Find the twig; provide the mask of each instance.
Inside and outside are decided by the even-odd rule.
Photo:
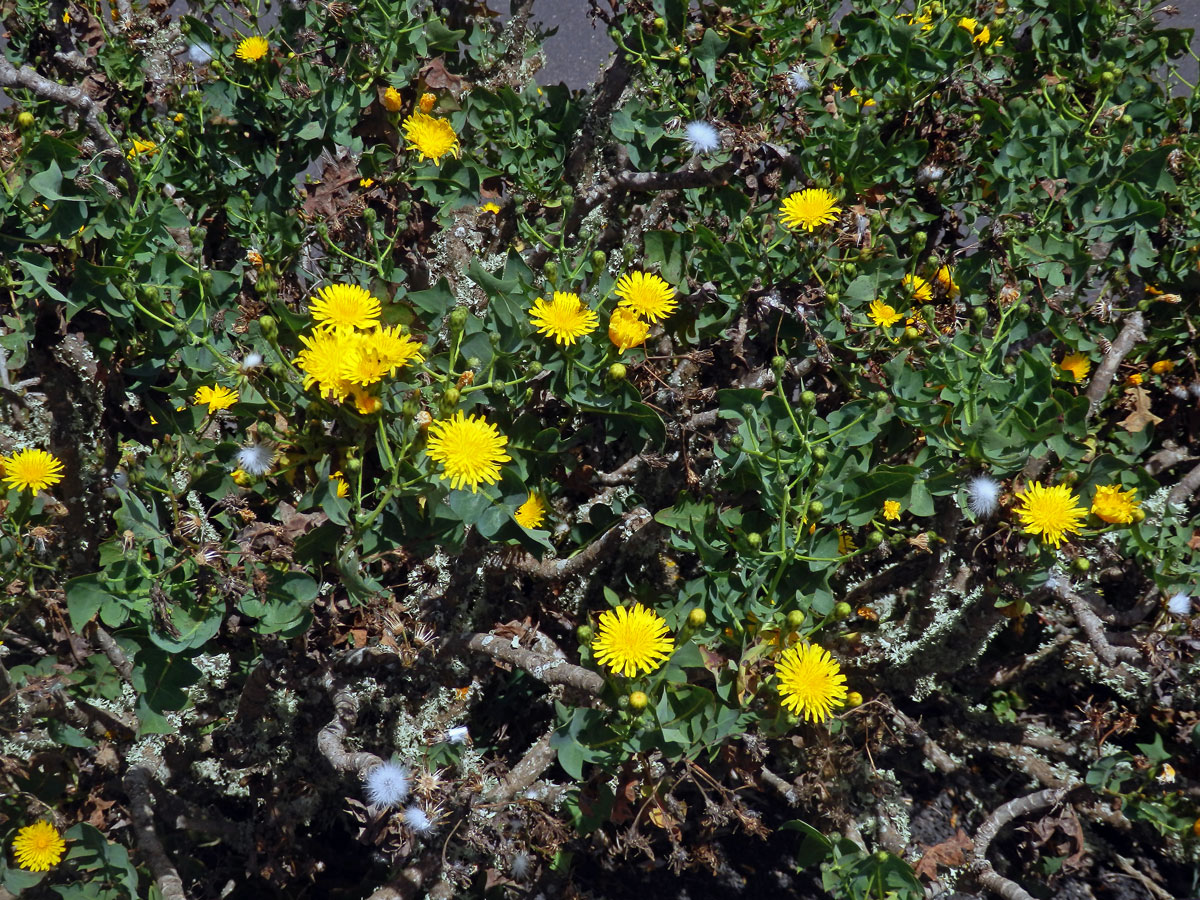
[[[1198,458],[1189,454],[1187,450],[1178,446],[1175,442],[1168,439],[1163,441],[1163,448],[1150,457],[1144,465],[1144,469],[1150,476],[1155,476],[1181,462],[1191,461]]]
[[[789,783],[764,765],[761,770],[761,777],[763,782],[771,787],[775,790],[791,805],[796,806],[799,802],[799,798],[793,784]]]
[[[116,670],[126,682],[132,682],[133,666],[122,649],[105,629],[97,623],[94,627],[96,641]]]
[[[462,646],[485,654],[496,660],[521,668],[537,679],[547,684],[561,684],[570,686],[594,696],[600,695],[605,682],[600,675],[559,658],[544,655],[513,645],[510,640],[493,634],[477,633],[466,633],[458,636],[457,640],[448,642],[447,648]]]
[[[1106,635],[1103,622],[1089,604],[1067,584],[1060,584],[1056,590],[1057,595],[1071,607],[1078,623],[1088,638],[1089,642],[1101,661],[1112,668],[1123,662],[1140,663],[1143,656],[1133,647],[1115,647],[1110,644]]]
[[[1016,819],[1052,807],[1061,802],[1068,792],[1065,788],[1043,790],[1008,802],[997,808],[978,829],[973,840],[974,847],[972,865],[980,885],[992,891],[1006,900],[1033,900],[1032,896],[1016,883],[998,874],[986,856],[988,848],[1001,829]]]
[[[686,167],[672,172],[649,172],[623,171],[616,174],[613,179],[616,185],[629,191],[639,191],[643,192],[692,188],[725,184],[735,169],[731,162],[710,170]]]
[[[505,561],[505,568],[547,580],[560,580],[576,576],[594,564],[604,552],[625,542],[654,519],[644,507],[636,507],[625,514],[621,522],[611,528],[574,556],[564,559],[538,560],[530,554],[524,554]]]
[[[317,748],[336,770],[352,772],[361,775],[371,768],[384,762],[381,758],[373,754],[365,752],[350,752],[345,749],[344,742],[348,729],[355,724],[357,716],[357,700],[346,683],[329,678],[332,682],[332,699],[335,709],[335,716],[317,735]]]
[[[1175,900],[1174,895],[1165,890],[1145,874],[1136,868],[1130,860],[1114,852],[1113,857],[1120,869],[1140,883],[1159,900]]]
[[[511,771],[506,779],[483,794],[483,801],[489,803],[506,802],[532,785],[540,776],[557,758],[557,751],[549,745],[553,732],[553,728],[536,741]]]
[[[162,896],[167,900],[188,900],[177,870],[165,850],[154,827],[154,819],[150,796],[150,775],[145,768],[138,766],[130,769],[125,776],[123,783],[130,800],[130,811],[134,822],[138,845],[144,855]]]
[[[961,767],[939,746],[917,722],[888,702],[889,711],[905,731],[914,741],[933,765],[940,771],[947,774],[957,770]]]
[[[1126,317],[1123,328],[1111,345],[1093,376],[1085,394],[1090,402],[1085,418],[1091,418],[1097,411],[1122,361],[1135,344],[1146,339],[1144,328],[1144,317],[1140,311],[1135,311]]]
[[[616,485],[628,483],[644,462],[640,454],[632,457],[611,472],[607,473],[596,471],[593,479],[600,484],[609,485]]]
[[[1200,487],[1200,464],[1188,472],[1186,476],[1173,488],[1168,496],[1168,505],[1181,508],[1185,507],[1193,495]]]

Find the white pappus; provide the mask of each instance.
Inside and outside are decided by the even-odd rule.
[[[967,481],[966,488],[968,507],[975,516],[985,518],[993,514],[998,509],[1001,490],[1001,484],[989,476],[981,474],[973,476]]]
[[[720,145],[720,139],[717,129],[710,123],[703,121],[694,121],[686,124],[684,139],[690,146],[693,152],[697,154],[703,154],[719,149]]]
[[[387,809],[399,806],[409,794],[409,773],[406,768],[394,762],[386,761],[369,770],[364,777],[364,790],[369,803],[374,806]]]
[[[404,810],[403,817],[405,824],[417,834],[425,834],[433,831],[433,825],[427,813],[422,809],[415,805],[411,805]]]
[[[807,69],[803,63],[798,63],[789,70],[788,79],[791,88],[798,93],[809,90],[812,86],[811,80],[809,79]]]
[[[1167,601],[1167,608],[1169,612],[1175,615],[1182,616],[1190,615],[1192,608],[1192,603],[1191,598],[1187,593],[1180,591],[1171,596]]]
[[[445,737],[446,742],[453,744],[465,744],[469,736],[468,730],[468,726],[458,726],[447,729]]]
[[[265,474],[271,469],[275,456],[275,452],[273,448],[266,444],[254,442],[238,450],[235,456],[237,467],[246,473],[253,476],[260,476]]]

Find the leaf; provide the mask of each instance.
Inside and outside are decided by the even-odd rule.
[[[914,873],[919,877],[923,876],[932,881],[937,880],[937,867],[955,868],[963,866],[967,863],[967,853],[973,851],[973,843],[961,827],[952,838],[932,846],[924,846],[924,854],[914,867]]]
[[[97,573],[72,579],[67,583],[66,592],[68,610],[73,629],[80,633],[105,602],[115,600],[112,594],[99,584]]]
[[[1162,419],[1150,412],[1151,404],[1149,393],[1142,386],[1134,386],[1124,392],[1127,397],[1133,397],[1134,409],[1125,419],[1118,423],[1122,428],[1131,433],[1139,433],[1148,425],[1161,423]]]

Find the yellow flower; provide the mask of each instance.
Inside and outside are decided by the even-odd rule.
[[[596,313],[584,305],[576,293],[555,291],[549,304],[540,296],[529,311],[531,322],[538,332],[548,337],[553,337],[557,344],[570,345],[575,343],[576,339],[595,330],[599,321]]]
[[[181,124],[185,121],[185,117],[183,113],[176,113],[173,118],[174,124]]]
[[[868,312],[868,316],[876,326],[883,327],[889,327],[899,321],[902,315],[891,306],[882,302],[881,300],[876,299],[871,302]]]
[[[246,251],[246,259],[256,268],[262,267],[264,261],[261,252],[255,248],[251,248]]]
[[[919,276],[906,274],[903,279],[902,284],[908,291],[913,298],[919,302],[926,303],[932,301],[932,288],[929,282]]]
[[[158,148],[155,142],[147,140],[145,141],[134,138],[131,149],[127,153],[127,158],[131,159],[137,156],[144,155],[153,155],[158,152]]]
[[[310,302],[309,311],[316,323],[321,326],[338,330],[366,329],[374,326],[380,315],[380,302],[365,289],[356,285],[330,285],[318,292],[318,298]]]
[[[403,100],[401,95],[397,89],[389,86],[384,93],[382,101],[386,109],[391,112],[399,112],[403,107]]]
[[[960,288],[954,280],[952,270],[947,266],[940,266],[935,273],[935,279],[941,289],[948,297],[953,298],[958,296],[960,292]]]
[[[501,211],[501,207],[495,203],[490,201],[483,204],[480,208],[481,212],[486,212],[494,214],[499,214]]]
[[[1134,514],[1138,507],[1138,503],[1135,498],[1136,489],[1122,491],[1119,484],[1097,486],[1093,499],[1091,510],[1097,517],[1110,524],[1130,524],[1134,518]]]
[[[43,450],[33,449],[23,449],[7,458],[0,457],[0,470],[3,474],[3,482],[13,489],[20,490],[30,489],[34,494],[63,480],[62,463],[51,454]]]
[[[1175,367],[1174,361],[1169,360],[1159,360],[1152,364],[1151,371],[1154,374],[1164,374],[1172,372]]]
[[[829,718],[835,705],[842,705],[847,695],[846,680],[838,664],[825,649],[813,644],[804,643],[794,645],[783,652],[776,667],[777,687],[783,706],[798,716],[802,716],[809,721],[819,723]]]
[[[973,38],[974,43],[979,44],[986,44],[990,39],[990,28],[986,24]]]
[[[667,624],[662,618],[639,603],[630,608],[620,607],[600,613],[598,632],[591,645],[599,664],[610,668],[613,673],[635,678],[641,669],[648,674],[658,668],[674,651],[673,639],[667,635]]]
[[[22,868],[35,872],[43,872],[48,871],[60,862],[65,851],[66,845],[58,830],[48,821],[41,821],[19,829],[12,845],[18,865]]]
[[[1073,353],[1066,355],[1058,365],[1059,369],[1070,374],[1075,382],[1080,382],[1089,374],[1091,365],[1089,360],[1085,355]]]
[[[263,36],[253,36],[243,39],[237,46],[235,56],[245,62],[255,62],[267,55],[270,49],[269,42]]]
[[[420,352],[421,344],[409,335],[403,334],[401,326],[379,327],[363,336],[360,343],[368,348],[389,364],[388,375],[393,374],[395,369],[403,367],[413,361],[422,361],[423,357]]]
[[[976,19],[967,17],[962,17],[957,24],[957,26],[966,30],[973,35],[978,24]]]
[[[895,521],[900,518],[901,506],[899,502],[894,500],[888,500],[883,503],[882,514],[885,519],[891,521]]]
[[[846,530],[838,528],[838,549],[839,555],[847,555],[856,551],[857,547],[852,535]]]
[[[337,471],[329,475],[329,480],[335,483],[336,496],[340,498],[346,497],[349,491],[349,485],[344,479],[344,475],[342,471]]]
[[[382,400],[377,396],[362,388],[354,385],[351,389],[352,398],[357,412],[362,415],[369,415],[380,411],[383,405]]]
[[[350,385],[343,376],[343,364],[350,342],[331,329],[318,328],[310,335],[301,335],[300,340],[304,347],[296,357],[295,363],[304,374],[303,386],[307,389],[316,384],[321,396],[340,403],[350,393]],[[348,337],[353,340],[352,332]]]
[[[1078,506],[1078,500],[1067,485],[1044,487],[1039,483],[1035,483],[1014,495],[1021,505],[1014,510],[1021,520],[1025,534],[1038,535],[1044,541],[1058,548],[1065,535],[1079,532],[1081,523],[1087,514],[1087,510]]]
[[[1133,386],[1141,385],[1144,381],[1144,376],[1140,373],[1135,372],[1126,378],[1126,384]]]
[[[675,299],[675,289],[658,275],[641,272],[633,272],[622,275],[614,285],[613,293],[620,301],[620,306],[630,309],[654,324],[672,314],[678,305]]]
[[[254,479],[250,474],[239,468],[235,470],[230,474],[233,481],[240,487],[247,487],[253,483]]]
[[[543,522],[545,518],[546,508],[542,499],[537,493],[531,492],[526,500],[517,510],[514,516],[515,521],[524,528],[529,529],[538,528]]]
[[[494,424],[487,423],[482,417],[466,417],[460,409],[452,419],[432,422],[428,428],[427,454],[430,459],[443,464],[442,480],[450,480],[452,488],[458,489],[468,485],[476,493],[480,482],[492,484],[500,479],[500,464],[512,459],[504,450],[508,438],[500,434]]]
[[[421,161],[431,159],[439,166],[442,155],[451,154],[457,159],[460,155],[460,147],[457,135],[449,121],[433,117],[421,112],[416,112],[403,121],[402,126],[407,144],[406,149],[418,151]]]
[[[870,107],[876,105],[876,101],[868,97],[860,97],[857,88],[852,88],[848,95],[849,97],[860,98],[860,103],[865,107]]]
[[[418,106],[421,112],[427,114],[431,112],[436,102],[436,95],[427,92],[421,95],[418,102]]]
[[[196,391],[192,401],[197,405],[207,405],[210,414],[230,407],[238,402],[239,396],[237,391],[218,385],[212,387],[202,386]]]
[[[834,222],[842,209],[836,205],[836,198],[826,189],[807,189],[793,193],[784,199],[780,210],[781,220],[785,227],[794,230],[801,228],[811,232],[818,226]]]
[[[618,307],[611,315],[608,330],[610,341],[618,348],[619,354],[644,343],[649,332],[649,325],[640,318],[633,310],[623,307]]]
[[[364,177],[359,180],[359,184],[361,188],[366,189],[372,187],[375,183],[373,179],[368,177]]]

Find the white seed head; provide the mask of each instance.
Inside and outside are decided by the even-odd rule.
[[[416,805],[408,806],[404,811],[403,816],[405,824],[417,834],[425,834],[433,831],[433,825],[429,817],[426,812]]]
[[[263,364],[263,356],[257,352],[250,352],[244,357],[239,370],[246,375]]]
[[[274,449],[263,443],[252,443],[240,449],[235,456],[238,468],[250,475],[259,476],[266,474],[270,469],[273,463],[275,454]]]
[[[812,86],[811,80],[809,79],[807,69],[804,64],[800,63],[792,67],[788,74],[788,80],[791,87],[795,92],[799,93],[809,90]]]
[[[448,729],[445,736],[445,740],[449,743],[454,744],[465,744],[469,736],[467,726],[458,726]]]
[[[367,799],[371,805],[387,809],[399,806],[409,794],[409,773],[406,768],[396,763],[387,761],[369,770],[364,777],[364,788]]]
[[[998,507],[1001,487],[999,482],[987,475],[977,475],[970,478],[967,483],[966,488],[969,509],[976,517],[985,518],[993,514]]]
[[[196,42],[189,45],[186,57],[189,62],[196,66],[204,65],[212,61],[214,55],[212,47],[205,42]]]
[[[720,140],[718,132],[712,124],[702,121],[695,121],[685,125],[685,141],[690,144],[693,153],[702,154],[719,149],[720,145]]]
[[[1192,602],[1190,596],[1186,593],[1181,591],[1176,593],[1167,600],[1167,607],[1169,612],[1175,615],[1182,616],[1190,615],[1192,608]]]
[[[532,858],[529,853],[522,851],[518,851],[512,858],[510,865],[510,872],[513,878],[517,880],[525,880],[528,876],[532,868]]]
[[[1180,384],[1174,384],[1169,389],[1169,393],[1178,399],[1186,401],[1189,396],[1187,388]]]

